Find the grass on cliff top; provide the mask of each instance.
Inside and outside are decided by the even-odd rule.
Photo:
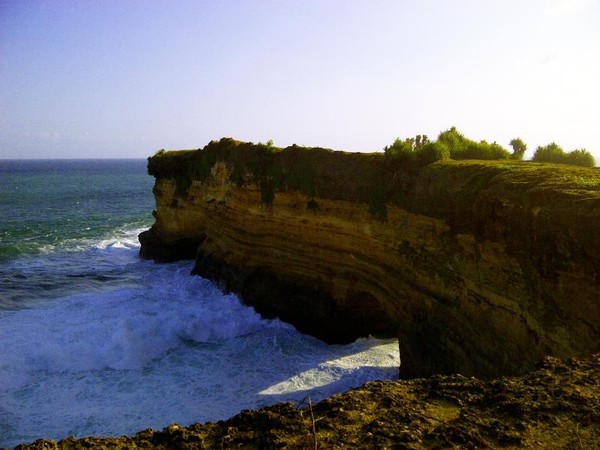
[[[457,176],[467,178],[478,177],[486,181],[482,184],[488,185],[501,183],[510,186],[518,187],[524,190],[534,189],[552,190],[565,193],[581,195],[588,197],[600,197],[600,168],[589,168],[562,164],[538,163],[527,161],[512,161],[508,160],[496,161],[465,160],[459,161],[445,160],[431,165],[428,170],[438,172],[441,177],[450,170]]]
[[[441,193],[440,188],[461,197],[468,202],[490,188],[503,190],[513,196],[527,192],[539,197],[600,199],[600,168],[589,168],[569,165],[509,160],[454,160],[446,159],[424,166],[415,166],[387,156],[383,153],[350,153],[321,148],[310,148],[293,145],[284,149],[267,144],[246,143],[229,138],[223,138],[197,150],[161,151],[148,159],[148,170],[151,175],[176,180],[177,194],[184,195],[193,180],[203,180],[210,175],[212,168],[218,160],[227,164],[231,181],[239,186],[252,183],[261,189],[263,201],[268,203],[278,191],[299,191],[313,199],[317,197],[368,203],[370,212],[382,219],[386,217],[385,204],[396,204],[411,209],[416,187],[432,183],[432,194]]]

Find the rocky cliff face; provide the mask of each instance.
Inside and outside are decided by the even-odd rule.
[[[155,176],[156,224],[141,236],[141,256],[165,260],[196,257],[195,273],[217,281],[224,290],[234,291],[266,317],[278,317],[295,325],[300,330],[330,342],[345,342],[368,334],[399,337],[403,376],[422,376],[434,373],[459,373],[484,377],[527,371],[545,355],[566,356],[589,354],[600,349],[600,170],[515,162],[440,162],[416,169],[378,155],[352,154],[294,147],[282,150],[225,139],[194,152],[169,152],[149,159],[149,172]]]

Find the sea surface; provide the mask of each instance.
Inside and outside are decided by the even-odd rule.
[[[161,429],[176,421],[180,425],[225,419],[245,409],[286,401],[298,404],[310,398],[313,402],[360,385],[369,380],[396,378],[400,359],[396,340],[361,339],[350,345],[328,345],[297,332],[292,326],[276,320],[265,320],[232,295],[223,295],[211,282],[189,274],[193,263],[188,261],[162,265],[139,259],[138,233],[151,226],[154,203],[152,192],[153,178],[146,174],[146,160],[86,160],[16,161],[0,160],[0,446],[10,447],[44,437],[55,439],[92,435],[117,436],[148,428]]]

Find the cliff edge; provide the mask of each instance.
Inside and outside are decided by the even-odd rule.
[[[382,154],[360,154],[294,146],[282,149],[225,138],[194,151],[160,152],[148,160],[149,173],[155,177],[156,221],[152,228],[140,235],[142,257],[166,261],[185,258],[196,259],[194,273],[215,280],[225,291],[233,291],[265,317],[278,317],[295,325],[298,329],[329,342],[347,342],[364,335],[399,338],[402,363],[401,373],[405,378],[440,373],[458,373],[486,378],[526,372],[546,355],[562,357],[591,354],[600,351],[600,169],[511,161],[440,161],[419,167]]]

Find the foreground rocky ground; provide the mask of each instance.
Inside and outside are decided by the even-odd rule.
[[[229,420],[183,427],[172,425],[161,431],[144,430],[131,437],[67,439],[61,441],[39,440],[30,445],[20,445],[16,449],[75,449],[94,448],[121,449],[264,448],[310,449],[341,448],[383,449],[388,448],[426,449],[443,448],[550,448],[587,449],[600,448],[600,354],[584,359],[566,359],[546,358],[538,369],[522,377],[507,377],[488,382],[456,375],[392,382],[371,382],[362,387],[314,404],[307,399],[303,405],[281,404],[255,411],[244,411]]]

